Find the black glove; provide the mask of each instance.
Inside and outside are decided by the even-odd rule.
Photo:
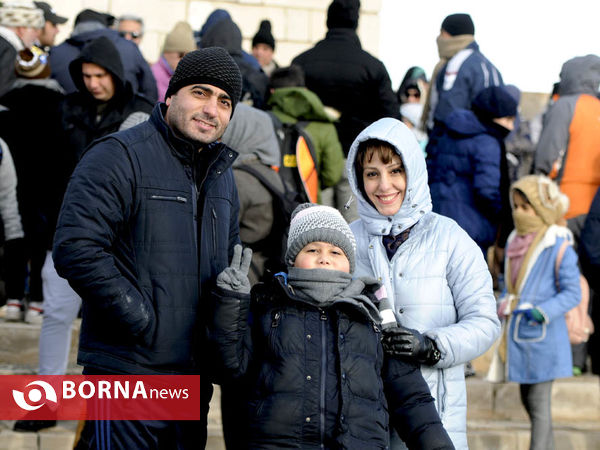
[[[416,330],[406,328],[401,326],[389,328],[383,331],[382,345],[386,354],[411,359],[425,365],[435,365],[439,360],[441,355],[434,342],[431,338],[423,335]]]

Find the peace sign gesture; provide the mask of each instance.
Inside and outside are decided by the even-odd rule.
[[[250,283],[248,277],[249,266],[250,266],[252,255],[252,250],[248,248],[243,249],[243,256],[242,253],[242,246],[238,244],[234,246],[234,252],[230,266],[225,269],[217,276],[216,283],[217,287],[226,290],[228,290],[246,294],[250,292]]]

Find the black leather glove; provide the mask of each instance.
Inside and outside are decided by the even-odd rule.
[[[385,329],[383,332],[382,344],[385,352],[389,355],[407,358],[422,364],[429,365],[435,365],[439,360],[441,355],[434,342],[431,338],[423,335],[416,330],[406,328],[401,326]]]

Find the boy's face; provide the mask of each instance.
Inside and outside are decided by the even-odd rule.
[[[532,206],[523,195],[518,192],[513,192],[513,197],[514,211],[520,211],[524,214],[532,216],[536,216],[536,212]]]
[[[317,242],[308,243],[297,255],[293,267],[305,269],[322,269],[335,270],[350,273],[350,263],[344,252],[338,247],[326,242]]]
[[[363,178],[364,190],[368,197],[379,213],[385,216],[393,216],[399,211],[403,202],[405,194],[407,181],[406,174],[402,161],[399,155],[395,154],[390,162],[386,164],[381,159],[376,151],[370,161],[365,161],[363,171]]]

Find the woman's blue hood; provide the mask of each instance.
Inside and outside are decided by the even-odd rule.
[[[412,131],[405,126],[402,122],[392,118],[384,118],[375,122],[362,131],[354,141],[348,154],[346,168],[350,185],[358,203],[358,211],[370,234],[377,235],[397,234],[415,224],[423,215],[432,210],[432,203],[428,183],[427,169],[423,153]],[[363,197],[358,185],[354,166],[359,144],[370,139],[377,139],[388,143],[393,146],[402,159],[405,168],[407,179],[407,187],[403,203],[399,211],[393,216],[383,216]]]

